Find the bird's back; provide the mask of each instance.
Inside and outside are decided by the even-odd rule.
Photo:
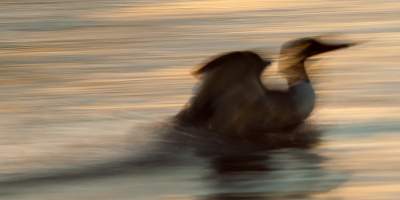
[[[268,62],[264,62],[257,54],[246,52],[232,52],[232,53],[221,56],[212,61],[199,70],[203,73],[203,82],[198,93],[191,102],[177,117],[186,123],[193,124],[199,124],[219,131],[232,133],[244,131],[252,118],[252,114],[257,110],[256,106],[261,99],[265,96],[265,90],[260,80],[259,74]]]

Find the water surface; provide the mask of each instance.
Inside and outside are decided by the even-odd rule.
[[[24,1],[4,1],[0,2],[0,119],[0,181],[2,185],[0,192],[1,199],[256,199],[396,199],[400,195],[399,152],[399,82],[400,2],[392,0],[384,1],[338,1],[318,0],[305,2],[252,0],[248,1],[165,1],[161,0],[143,1]],[[164,136],[173,133],[189,138],[188,131],[175,131],[167,121],[176,114],[188,100],[197,80],[190,75],[191,70],[211,57],[222,52],[237,50],[255,50],[270,58],[276,58],[281,45],[291,39],[322,34],[339,35],[339,39],[368,42],[358,46],[320,56],[308,69],[318,95],[318,106],[309,121],[323,128],[320,145],[311,149],[286,149],[269,152],[258,152],[232,158],[228,156],[212,157],[213,150],[220,151],[223,141],[208,143],[206,147],[201,147],[203,138],[192,138],[185,144],[197,144],[177,146],[174,138]],[[284,83],[276,73],[276,65],[272,65],[264,74],[263,81],[271,87],[282,87]],[[233,150],[246,152],[247,147],[228,143]],[[212,150],[198,152],[199,148]]]

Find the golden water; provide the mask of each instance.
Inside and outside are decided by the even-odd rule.
[[[0,191],[1,199],[233,199],[394,199],[400,197],[400,161],[399,157],[400,107],[399,94],[400,56],[400,2],[392,0],[384,1],[339,1],[317,0],[305,2],[268,0],[138,1],[121,0],[113,1],[38,1],[0,1],[0,179],[3,185]],[[243,171],[231,174],[217,174],[207,158],[195,158],[190,152],[168,167],[162,162],[153,170],[74,180],[38,181],[31,184],[7,185],[7,180],[17,177],[31,177],[55,171],[69,170],[147,154],[160,139],[157,131],[147,131],[161,125],[157,122],[174,116],[188,100],[197,80],[190,75],[191,70],[209,58],[222,52],[237,50],[255,50],[270,58],[276,58],[281,44],[290,39],[315,35],[334,35],[344,40],[367,42],[362,45],[324,55],[308,69],[318,95],[318,105],[310,120],[319,125],[327,126],[319,146],[309,150],[281,150],[270,154],[268,160],[272,169],[260,172]],[[274,65],[265,72],[264,81],[272,87],[283,83],[275,73]]]

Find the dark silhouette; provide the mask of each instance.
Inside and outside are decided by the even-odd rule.
[[[314,107],[316,97],[305,68],[305,61],[310,57],[323,53],[356,45],[355,43],[335,44],[330,44],[323,42],[316,38],[308,37],[287,42],[282,46],[279,63],[279,70],[287,79],[289,88],[285,90],[272,90],[265,87],[262,83],[260,78],[262,71],[271,63],[254,53],[246,51],[229,53],[216,58],[197,71],[195,75],[203,75],[203,82],[198,93],[176,117],[178,124],[192,127],[208,129],[227,136],[231,136],[247,140],[260,141],[275,141],[275,146],[286,146],[293,141],[305,136],[304,134],[298,134],[298,128],[304,125],[304,120],[308,118]]]

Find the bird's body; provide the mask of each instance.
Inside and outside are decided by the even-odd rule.
[[[177,116],[178,121],[191,126],[202,126],[225,134],[242,135],[248,135],[269,132],[276,132],[283,131],[294,128],[308,118],[314,107],[316,98],[314,90],[305,69],[305,63],[306,59],[314,55],[350,46],[354,44],[325,44],[320,42],[313,38],[305,38],[287,42],[282,48],[279,65],[280,72],[287,78],[289,87],[285,90],[272,90],[267,88],[262,84],[260,76],[264,68],[271,63],[264,60],[258,55],[252,52],[234,52],[223,55],[213,60],[196,72],[204,76],[202,84],[198,93],[188,105]]]

